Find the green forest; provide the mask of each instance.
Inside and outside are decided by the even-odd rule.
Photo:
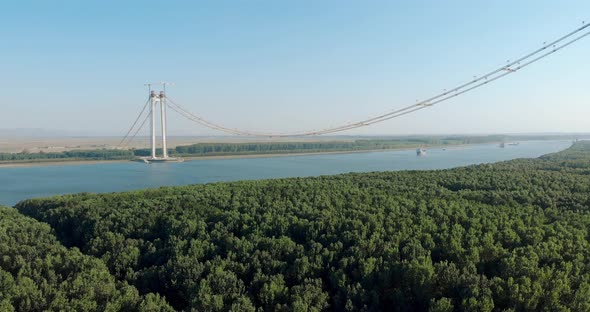
[[[302,152],[356,151],[407,148],[434,145],[442,146],[447,145],[470,144],[478,143],[499,142],[503,140],[503,136],[483,136],[481,137],[407,137],[396,139],[359,139],[352,141],[301,142],[280,142],[258,143],[202,143],[185,146],[179,146],[171,151],[174,154],[185,156],[199,156],[233,154],[256,154],[279,153]]]
[[[347,141],[325,141],[293,142],[267,142],[245,143],[202,143],[180,146],[168,150],[168,154],[183,157],[263,154],[298,153],[354,151],[385,150],[389,149],[408,148],[470,144],[478,144],[494,142],[525,140],[540,140],[563,139],[563,136],[522,136],[488,135],[486,136],[408,136],[393,138],[385,138],[358,139]],[[133,150],[136,156],[150,156],[150,148]],[[157,153],[162,153],[160,148]]]
[[[444,170],[355,173],[331,176],[218,183],[105,194],[79,194],[21,201],[13,208],[0,209],[0,308],[27,311],[57,310],[99,311],[277,311],[590,311],[590,142],[579,142],[564,151],[534,159],[523,159]]]
[[[82,254],[77,248],[68,249],[58,242],[49,226],[21,214],[13,208],[0,207],[0,311],[166,311],[174,311],[158,294],[149,293],[140,296],[138,290],[124,281],[117,281],[110,273],[104,262],[94,257]]]
[[[32,153],[28,152],[14,153],[0,153],[0,163],[21,162],[59,161],[62,160],[132,160],[135,156],[132,150],[117,150],[103,149],[101,150],[78,150],[59,152],[44,152]]]

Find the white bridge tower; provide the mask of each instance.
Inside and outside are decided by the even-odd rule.
[[[165,87],[167,83],[162,83],[163,87],[163,91],[159,91],[159,95],[155,90],[150,90],[150,104],[151,138],[150,142],[151,152],[151,156],[142,158],[146,163],[155,162],[167,162],[165,161],[176,162],[183,161],[181,158],[169,157],[167,147],[166,109],[166,98]],[[160,115],[162,152],[162,156],[158,157],[157,153],[156,126],[158,107],[159,106]],[[151,87],[151,83],[147,85]]]

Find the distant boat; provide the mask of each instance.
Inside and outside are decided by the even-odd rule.
[[[519,145],[519,142],[511,142],[513,143],[508,143],[509,146],[515,146]]]
[[[505,148],[505,143],[503,142],[498,146],[501,148]]]
[[[418,148],[416,151],[417,156],[425,156],[426,154],[426,150],[422,148]]]

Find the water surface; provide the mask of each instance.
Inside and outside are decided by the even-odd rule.
[[[0,168],[0,204],[12,205],[23,199],[69,193],[88,192],[113,192],[163,186],[213,182],[288,177],[316,176],[352,172],[359,172],[428,169],[443,169],[482,163],[488,163],[526,157],[535,157],[565,149],[571,145],[571,141],[527,141],[515,146],[500,148],[495,144],[470,145],[466,146],[428,149],[426,156],[417,157],[414,150],[403,150],[360,153],[231,159],[212,159],[189,161],[182,163],[165,163],[148,165],[138,162],[39,166],[30,167]]]

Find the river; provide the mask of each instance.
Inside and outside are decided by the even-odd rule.
[[[416,156],[415,150],[399,150],[342,154],[327,154],[273,157],[222,159],[207,159],[188,161],[181,163],[146,164],[138,162],[37,166],[28,167],[0,168],[0,204],[11,206],[23,199],[69,193],[88,192],[113,192],[165,186],[227,181],[326,175],[353,172],[443,169],[482,163],[488,163],[519,158],[529,158],[563,150],[571,145],[571,141],[525,141],[515,146],[508,145],[504,148],[499,148],[498,144],[484,144],[428,149],[427,154],[421,157]]]

